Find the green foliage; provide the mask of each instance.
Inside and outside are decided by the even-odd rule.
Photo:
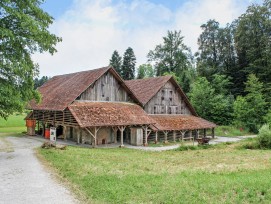
[[[183,36],[181,36],[181,31],[168,31],[167,36],[163,38],[163,44],[160,44],[155,47],[155,49],[150,51],[147,56],[149,61],[155,64],[154,66],[156,71],[156,76],[161,76],[166,72],[173,72],[177,74],[175,75],[180,75],[183,71],[187,70],[192,67],[192,55],[190,50],[183,42]]]
[[[47,76],[43,76],[39,79],[40,78],[35,78],[34,81],[34,89],[36,89],[41,86],[51,78]]]
[[[243,97],[241,96],[237,97],[236,101],[234,103],[234,112],[235,124],[241,126],[249,128],[250,131],[255,132],[256,132],[263,123],[264,122],[263,117],[266,113],[266,103],[264,97],[262,93],[263,88],[263,85],[254,74],[250,74],[246,83],[245,82],[246,87],[245,90],[247,94],[247,95]]]
[[[38,65],[32,62],[31,55],[36,52],[48,52],[52,54],[56,52],[55,46],[61,39],[54,35],[49,33],[48,29],[49,25],[53,23],[53,18],[41,9],[40,5],[43,1],[36,0],[28,1],[15,0],[13,1],[10,0],[0,1],[0,25],[1,33],[0,48],[1,52],[0,67],[0,116],[5,118],[13,113],[18,111],[21,112],[28,101],[34,98],[39,101],[39,95],[34,89],[34,84],[33,79],[38,73]]]
[[[151,64],[143,64],[139,66],[138,70],[137,79],[141,79],[146,78],[154,77],[154,70]]]
[[[214,80],[217,84],[213,87],[211,83],[204,77],[200,77],[192,84],[192,88],[189,94],[190,100],[192,104],[196,110],[199,115],[200,116],[206,119],[214,122],[220,124],[226,125],[230,123],[232,118],[232,111],[233,113],[232,106],[233,100],[231,96],[225,94],[227,90],[224,90],[226,84],[230,83],[227,79],[222,76],[216,75]]]
[[[120,76],[122,76],[122,59],[117,50],[115,50],[112,55],[111,59],[110,60],[110,66],[111,66],[117,71]]]
[[[260,129],[259,132],[257,139],[258,137],[259,146],[262,148],[267,148],[271,149],[271,130],[268,124],[263,125]]]
[[[124,54],[123,58],[123,62],[122,66],[121,75],[124,80],[130,80],[135,78],[135,72],[136,58],[133,49],[130,47],[128,47]]]
[[[270,39],[271,21],[271,5],[269,0],[266,0],[264,4],[260,5],[254,4],[248,7],[247,11],[239,17],[235,37],[236,47],[240,62],[245,62],[246,66],[245,66],[243,71],[249,74],[256,74],[260,81],[264,82],[264,84],[269,83],[270,88],[271,76],[271,62],[270,58],[271,54],[271,43]]]
[[[269,110],[265,116],[264,117],[264,122],[268,124],[269,124],[270,128],[271,126],[271,109],[269,109]]]
[[[245,136],[252,135],[252,133],[250,133],[247,129],[234,126],[219,126],[215,128],[215,135],[218,136],[228,137],[241,136]]]
[[[185,146],[181,146],[174,151],[181,151],[196,150],[209,149],[215,147],[212,145],[200,145],[194,146],[189,145]]]

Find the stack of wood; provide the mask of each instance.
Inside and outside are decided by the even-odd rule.
[[[47,149],[54,148],[62,150],[65,150],[66,149],[66,145],[56,145],[50,142],[44,142],[41,146],[41,148]]]

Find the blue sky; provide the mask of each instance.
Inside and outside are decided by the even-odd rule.
[[[64,12],[72,7],[73,1],[74,0],[46,0],[44,4],[43,3],[42,8],[48,12],[55,18],[57,18],[61,16]],[[187,2],[184,0],[151,0],[149,1],[155,4],[161,4],[170,9],[174,11],[184,3]],[[120,1],[116,0],[113,0],[112,3],[117,3]],[[127,0],[123,2],[127,2],[130,3],[131,1],[132,0],[127,1]]]
[[[193,53],[198,50],[197,39],[201,32],[200,25],[206,22],[210,19],[216,19],[222,26],[231,22],[245,12],[247,7],[254,2],[262,3],[262,0],[47,0],[41,7],[56,19],[50,29],[51,32],[63,38],[63,41],[56,46],[58,52],[52,56],[48,53],[36,54],[32,57],[40,66],[40,76],[46,75],[51,76],[96,68],[108,65],[111,56],[114,50],[118,50],[121,56],[129,46],[133,48],[137,59],[137,66],[147,62],[146,54],[151,50],[154,49],[156,45],[162,43],[162,37],[165,36],[168,30],[181,30],[184,37],[184,43],[191,48]]]

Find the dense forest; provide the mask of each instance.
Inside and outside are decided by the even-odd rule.
[[[220,125],[234,125],[241,128],[246,128],[253,132],[257,132],[261,125],[271,121],[271,111],[270,107],[271,103],[271,0],[265,0],[263,5],[253,4],[247,8],[246,12],[233,22],[229,22],[226,26],[221,26],[216,20],[211,19],[201,26],[202,32],[198,38],[198,50],[194,55],[191,51],[184,43],[181,31],[168,31],[167,36],[163,37],[163,41],[147,54],[148,62],[139,66],[136,70],[136,58],[132,48],[128,48],[122,58],[117,51],[114,51],[110,63],[119,73],[125,80],[136,78],[143,78],[166,75],[173,75],[177,81],[187,94],[199,115],[204,118],[214,122]]]

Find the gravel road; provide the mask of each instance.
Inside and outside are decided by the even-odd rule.
[[[71,194],[68,189],[67,189],[56,181],[53,177],[42,165],[35,155],[33,148],[40,146],[42,142],[35,140],[22,137],[0,137],[0,204],[19,204],[23,203],[32,204],[48,204],[61,204],[80,203]]]

